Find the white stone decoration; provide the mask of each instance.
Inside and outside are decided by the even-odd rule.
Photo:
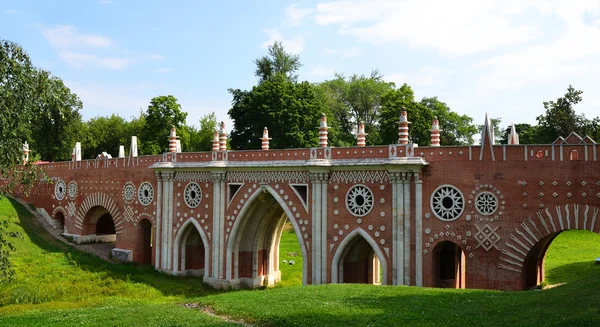
[[[487,224],[482,227],[478,225],[475,225],[477,229],[477,233],[475,234],[475,238],[478,243],[475,249],[480,248],[478,247],[483,247],[486,252],[493,248],[499,249],[497,244],[500,240],[500,237],[497,232],[499,226],[493,227]]]
[[[433,193],[430,199],[430,206],[436,217],[443,221],[452,221],[458,219],[464,211],[465,205],[465,201],[462,192],[452,185],[440,185]]]
[[[374,202],[374,197],[372,192],[369,188],[364,185],[358,184],[349,189],[346,195],[346,205],[347,209],[350,213],[356,217],[361,217],[365,216],[372,210]]]
[[[491,215],[497,211],[498,207],[498,201],[496,197],[492,192],[485,191],[478,194],[475,201],[475,205],[476,209],[480,214],[485,215]]]
[[[60,201],[64,199],[66,195],[67,188],[65,183],[64,180],[59,180],[55,185],[55,195],[56,199]]]
[[[139,186],[138,193],[138,199],[141,204],[145,206],[149,205],[152,202],[154,194],[153,185],[148,182],[144,182]]]
[[[74,200],[77,195],[77,184],[75,181],[71,181],[68,186],[68,193],[70,198]]]
[[[190,182],[186,187],[184,191],[184,200],[187,206],[191,208],[196,208],[200,203],[202,199],[202,191],[200,187],[197,183],[193,182]]]
[[[131,182],[127,182],[124,186],[122,192],[123,199],[127,202],[131,202],[134,198],[136,191],[136,189],[133,183]]]

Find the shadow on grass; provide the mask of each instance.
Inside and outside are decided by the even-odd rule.
[[[113,279],[145,284],[160,291],[164,295],[169,296],[174,295],[188,297],[196,297],[220,292],[209,287],[202,282],[202,278],[195,277],[177,277],[156,271],[150,266],[145,266],[133,263],[120,264],[108,262],[92,254],[77,249],[56,239],[43,228],[32,214],[17,201],[13,199],[8,199],[16,211],[21,226],[33,244],[46,252],[63,253],[68,262],[82,270],[94,273],[103,273]]]
[[[596,264],[594,259],[589,261],[578,262],[562,265],[546,271],[546,281],[551,284],[564,283],[570,283],[596,275],[600,275],[600,264]],[[600,292],[600,286],[599,289]]]
[[[278,290],[262,292],[246,292],[242,294],[224,294],[202,298],[208,305],[216,307],[219,313],[226,314],[254,321],[261,325],[272,326],[361,326],[545,326],[596,326],[600,318],[600,308],[597,304],[600,299],[599,285],[600,275],[585,280],[546,291],[532,291],[508,292],[477,290],[445,290],[411,287],[336,285],[311,286],[298,289],[290,289],[283,293]]]

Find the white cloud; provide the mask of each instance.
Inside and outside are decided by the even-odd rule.
[[[294,54],[298,54],[302,52],[305,48],[305,41],[303,37],[299,36],[289,39],[284,38],[283,35],[276,30],[266,30],[266,32],[269,36],[269,39],[261,44],[262,48],[266,48],[270,45],[272,45],[275,41],[279,41],[283,43],[283,45],[287,51]]]
[[[4,10],[4,14],[9,14],[9,15],[13,14],[17,14],[21,12],[20,11],[13,9],[6,9],[8,10]]]
[[[587,18],[600,15],[600,3],[596,2],[567,3],[555,3],[553,7],[544,8],[544,14],[557,16],[566,27],[563,32],[546,42],[532,45],[524,49],[510,52],[484,60],[473,67],[477,70],[483,70],[483,74],[479,80],[479,87],[495,89],[502,89],[517,88],[527,84],[538,84],[564,80],[575,76],[595,74],[600,73],[600,64],[597,59],[600,55],[600,26],[595,20]]]
[[[42,33],[46,39],[50,42],[52,46],[59,49],[63,49],[73,47],[84,47],[82,46],[97,48],[106,48],[112,45],[112,40],[106,37],[94,34],[90,34],[80,33],[76,27],[67,25],[56,25],[56,26],[47,28],[47,27],[42,28]]]
[[[292,4],[285,9],[285,20],[289,25],[294,26],[298,26],[302,25],[303,21],[306,17],[314,12],[314,9],[303,8],[299,8],[297,4]]]
[[[156,68],[158,69],[154,69],[151,71],[158,73],[169,73],[174,72],[174,69],[170,68]]]
[[[338,50],[337,49],[325,48],[324,53],[328,55],[341,55],[344,57],[348,58],[355,57],[359,55],[361,51],[361,49],[357,47],[349,47],[351,48],[346,48]]]
[[[538,38],[544,32],[535,26],[526,22],[516,23],[512,16],[520,14],[530,7],[518,0],[506,1],[426,1],[365,0],[355,1],[342,0],[317,4],[315,8],[314,22],[318,25],[338,25],[340,33],[355,36],[364,41],[376,44],[403,42],[414,48],[432,48],[446,55],[459,56],[522,43]]]
[[[86,68],[105,68],[117,70],[121,70],[133,62],[134,62],[134,59],[128,58],[124,58],[104,56],[99,56],[91,54],[82,53],[67,51],[62,51],[58,54],[65,62],[71,66],[79,69]]]
[[[41,27],[42,34],[50,43],[58,53],[60,58],[69,65],[77,69],[90,68],[104,68],[118,70],[123,69],[136,62],[144,60],[151,60],[155,61],[162,60],[163,56],[158,54],[140,55],[130,56],[109,55],[102,53],[108,51],[114,51],[114,42],[109,38],[101,35],[81,32],[76,27],[68,25],[57,25],[53,27]]]
[[[323,65],[316,65],[312,66],[308,73],[310,77],[319,78],[333,78],[335,73],[335,70],[329,66]]]
[[[412,87],[414,89],[418,89],[421,87],[429,87],[442,85],[443,80],[449,73],[446,69],[438,67],[428,66],[423,66],[416,70],[405,73],[397,73],[384,76],[384,80],[395,83],[397,87],[398,87],[405,83]]]
[[[86,120],[96,116],[105,116],[110,112],[118,113],[122,117],[128,119],[132,116],[138,116],[140,108],[145,110],[150,102],[152,90],[141,90],[125,85],[107,85],[99,83],[90,82],[82,83],[71,81],[65,81],[65,84],[69,86],[73,92],[79,96],[83,104],[83,111]]]

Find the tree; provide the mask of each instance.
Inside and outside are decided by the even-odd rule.
[[[430,131],[434,116],[433,111],[429,108],[421,104],[414,101],[414,93],[410,86],[404,84],[399,88],[388,91],[382,98],[382,103],[379,121],[380,135],[381,138],[380,143],[385,144],[396,144],[398,141],[398,123],[402,109],[406,109],[408,118],[411,123],[409,135],[412,142],[422,145],[427,145],[430,141]]]
[[[249,91],[236,90],[230,89],[229,92],[233,95],[232,106],[228,113],[235,124],[230,134],[232,149],[260,149],[263,130],[266,126],[272,138],[270,148],[299,148],[316,146],[318,142],[318,127],[320,116],[324,109],[323,105],[318,97],[314,86],[307,82],[296,83],[281,75],[277,75],[270,79],[263,81]]]
[[[545,113],[537,117],[538,124],[539,140],[542,143],[551,143],[560,136],[567,137],[570,133],[575,132],[583,136],[587,133],[586,127],[589,127],[589,123],[583,114],[577,115],[574,109],[575,105],[582,101],[581,95],[584,91],[576,90],[570,84],[567,91],[564,96],[557,99],[556,102],[552,101],[542,102],[546,111]]]
[[[519,144],[542,144],[539,140],[539,134],[537,126],[533,126],[529,124],[524,123],[515,124],[515,129],[519,136]],[[508,144],[508,138],[510,134],[511,126],[508,126],[504,131],[500,141],[503,144]]]
[[[268,55],[259,58],[254,61],[256,65],[255,75],[259,78],[259,83],[261,83],[272,78],[277,75],[282,75],[293,82],[297,81],[297,77],[296,72],[301,66],[300,60],[298,55],[287,53],[283,45],[280,41],[276,41],[273,45],[268,46]]]
[[[336,74],[336,79],[324,82],[319,85],[330,98],[329,103],[336,102],[333,112],[336,113],[336,118],[346,119],[350,120],[340,122],[340,126],[355,126],[360,122],[364,123],[365,127],[365,132],[369,134],[367,140],[367,144],[380,144],[378,122],[383,95],[394,88],[394,83],[388,83],[383,80],[383,75],[374,69],[369,76],[355,74],[347,78],[340,74]],[[349,114],[340,113],[340,109],[347,110]]]
[[[460,115],[449,108],[446,103],[442,102],[436,97],[425,97],[419,103],[432,110],[434,116],[437,117],[440,124],[441,133],[440,138],[440,145],[469,145],[474,143],[473,136],[479,132],[477,128],[473,123],[473,119],[466,115]],[[409,121],[411,118],[409,115]]]
[[[492,126],[494,133],[494,140],[495,144],[497,144],[501,143],[504,137],[503,133],[504,131],[505,130],[500,127],[501,122],[501,118],[497,117],[498,118],[490,118],[490,122]],[[477,125],[477,128],[480,133],[482,133],[484,125]],[[481,136],[481,141],[483,138],[483,136]]]
[[[199,122],[200,126],[195,135],[196,137],[191,141],[194,146],[196,151],[212,151],[212,144],[214,136],[214,132],[218,129],[218,123],[215,112],[211,112],[210,114],[207,114],[200,118]]]
[[[22,162],[22,144],[30,135],[29,129],[35,106],[34,78],[35,70],[27,53],[16,43],[0,39],[0,177],[4,180],[0,184],[0,197],[13,193],[21,185],[25,194],[38,178],[38,169],[34,165],[24,166],[19,166]],[[14,270],[9,259],[10,252],[15,250],[9,239],[11,237],[18,237],[18,234],[7,231],[8,222],[3,218],[0,222],[0,283],[12,280],[14,276]]]
[[[157,154],[167,150],[168,144],[168,137],[172,127],[179,128],[184,125],[187,116],[187,112],[182,111],[181,107],[174,96],[170,95],[166,96],[159,96],[152,99],[146,112],[144,129],[143,130],[143,153],[148,154]]]
[[[94,158],[99,154],[103,152],[110,153],[113,157],[117,157],[120,144],[128,148],[130,143],[129,124],[126,120],[118,115],[114,114],[109,117],[103,117],[101,116],[92,118],[86,122],[86,135],[85,140],[82,145],[83,147],[82,151],[84,156],[88,158]]]
[[[41,155],[41,159],[49,161],[62,160],[70,160],[73,146],[78,139],[83,135],[83,123],[79,112],[82,107],[82,103],[76,94],[72,93],[69,88],[65,86],[62,80],[43,70],[37,70],[34,75],[35,94],[34,98],[36,102],[35,115],[32,121],[31,130],[32,130],[31,143],[31,148]]]

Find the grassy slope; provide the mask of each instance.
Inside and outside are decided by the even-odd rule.
[[[228,325],[195,309],[185,309],[178,303],[199,302],[210,306],[220,313],[266,325],[315,326],[446,325],[596,325],[600,318],[600,266],[590,264],[589,254],[574,255],[569,259],[575,248],[599,249],[600,236],[592,233],[566,232],[559,236],[549,250],[547,264],[548,279],[553,283],[566,281],[571,283],[550,290],[534,292],[504,292],[473,290],[450,290],[407,287],[383,287],[364,285],[329,285],[301,287],[295,286],[268,290],[219,293],[208,289],[196,278],[181,279],[158,273],[147,267],[110,264],[58,242],[46,233],[22,207],[16,205],[16,212],[9,200],[0,200],[0,217],[10,216],[12,229],[24,232],[24,240],[15,241],[18,251],[12,256],[19,277],[13,285],[0,285],[0,326],[42,325],[47,326],[95,325],[150,326]],[[294,232],[286,230],[281,242],[281,259],[296,260],[296,265],[282,265],[282,284],[297,285],[301,284],[301,256],[286,258],[289,251],[300,253]],[[600,255],[592,252],[592,257]]]

